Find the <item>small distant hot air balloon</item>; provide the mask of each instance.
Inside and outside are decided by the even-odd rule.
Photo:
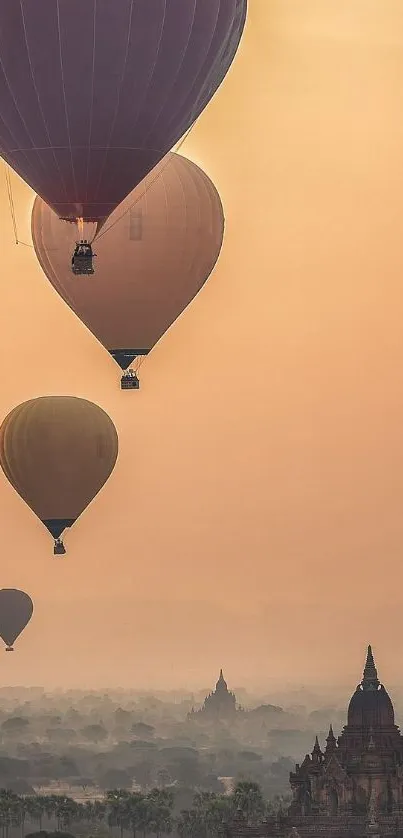
[[[55,540],[54,554],[66,553],[61,536],[66,527],[71,527],[107,481],[114,467],[118,453],[118,436],[112,420],[100,407],[84,399],[67,396],[50,396],[33,399],[23,403],[12,410],[4,420],[0,428],[0,465],[9,482],[46,527]]]
[[[0,589],[0,636],[6,645],[6,651],[13,651],[13,645],[18,636],[20,635],[30,620],[33,612],[33,604],[31,598],[24,592],[17,589]]]
[[[222,245],[224,230],[224,216],[220,197],[213,183],[197,165],[178,154],[169,154],[113,213],[98,240],[97,252],[101,256],[95,282],[88,283],[74,280],[68,267],[69,238],[65,226],[41,198],[36,199],[32,214],[32,233],[35,250],[41,266],[54,288],[109,352],[123,370],[127,370],[133,360],[146,355],[199,291],[215,266]],[[122,388],[138,388],[138,375],[130,371],[122,377]]]
[[[248,0],[95,0],[20,0],[0,0],[0,155],[53,209],[61,219],[78,222],[83,239],[84,223],[94,223],[98,230],[110,214],[185,133],[204,109],[222,82],[235,56],[243,32]],[[92,272],[82,265],[82,273]]]

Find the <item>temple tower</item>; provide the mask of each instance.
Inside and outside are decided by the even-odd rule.
[[[302,763],[290,776],[290,782],[293,793],[293,801],[289,814],[312,818],[324,815],[334,818],[356,816],[366,819],[368,834],[375,834],[383,817],[397,817],[403,821],[403,738],[395,722],[393,705],[385,688],[379,681],[371,646],[368,646],[363,676],[349,703],[346,724],[336,742],[331,725],[323,754],[317,738],[311,755],[307,755]]]

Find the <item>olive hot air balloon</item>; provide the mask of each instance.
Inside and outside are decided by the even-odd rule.
[[[224,234],[224,216],[220,197],[213,183],[197,165],[179,154],[169,154],[113,213],[98,240],[97,249],[100,258],[96,276],[93,281],[87,282],[73,278],[67,264],[69,241],[66,227],[39,196],[35,201],[32,214],[32,237],[37,256],[43,270],[55,289],[110,353],[124,371],[133,360],[146,355],[174,321],[192,300],[208,278],[219,256]],[[122,377],[122,388],[138,387],[138,377],[129,373]]]
[[[17,589],[0,589],[0,636],[6,645],[6,651],[13,651],[13,645],[18,636],[20,635],[32,617],[33,611],[33,604],[31,598],[24,592]]]
[[[86,0],[0,0],[0,155],[64,220],[95,223],[98,230],[108,216],[187,131],[206,106],[222,82],[235,56],[243,32],[248,0]]]
[[[113,422],[100,407],[85,399],[68,396],[46,396],[27,401],[14,408],[4,420],[0,428],[0,465],[9,482],[46,527],[55,540],[54,553],[61,554],[66,551],[60,536],[67,527],[71,527],[106,482],[114,467],[118,453],[118,436]]]

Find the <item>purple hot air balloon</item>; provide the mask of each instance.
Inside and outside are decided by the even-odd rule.
[[[0,636],[6,644],[6,651],[14,651],[13,646],[14,642],[24,629],[33,615],[33,604],[29,595],[22,591],[17,589],[0,589]]]
[[[48,204],[61,219],[98,222],[98,229],[105,219],[173,146],[200,114],[223,80],[237,51],[246,18],[248,0],[81,0],[0,0],[0,155]]]

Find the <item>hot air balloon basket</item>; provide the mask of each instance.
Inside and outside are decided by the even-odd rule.
[[[130,370],[124,374],[121,379],[121,390],[129,390],[133,389],[138,390],[140,387],[140,382],[137,376],[133,371],[134,370]]]
[[[66,550],[62,542],[57,541],[54,545],[54,555],[64,555],[66,554]]]
[[[86,258],[80,259],[75,256],[74,262],[72,266],[72,273],[75,275],[92,275],[95,273],[92,261],[92,259],[84,259]]]

